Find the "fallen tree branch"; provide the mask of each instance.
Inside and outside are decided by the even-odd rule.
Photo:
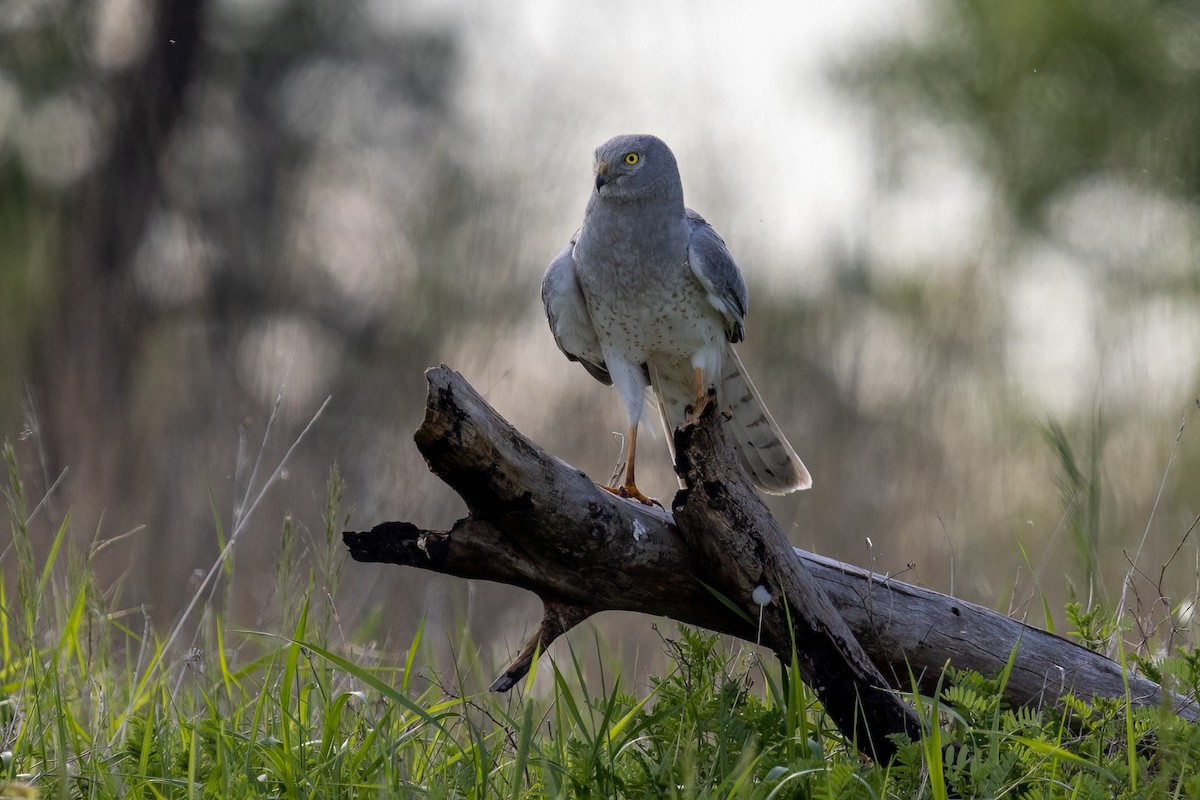
[[[544,603],[546,620],[492,688],[506,691],[527,673],[534,653],[589,616],[603,610],[624,610],[664,616],[755,642],[757,623],[732,611],[697,580],[709,571],[700,554],[688,547],[669,513],[615,497],[601,490],[581,472],[544,452],[497,414],[460,375],[443,366],[427,371],[430,388],[426,417],[415,438],[431,469],[465,499],[471,514],[447,531],[424,530],[404,522],[384,522],[368,532],[344,533],[352,558],[418,567],[448,575],[507,583],[535,593]],[[891,688],[909,691],[914,676],[921,692],[932,693],[946,665],[997,675],[1015,650],[1014,665],[1003,692],[1011,706],[1059,705],[1067,692],[1081,698],[1125,696],[1125,679],[1118,664],[1080,646],[977,605],[795,549],[797,555]],[[1165,704],[1186,720],[1200,721],[1194,698],[1182,698],[1137,675],[1128,675],[1129,702],[1140,706]]]
[[[675,523],[689,550],[702,558],[704,577],[741,610],[751,612],[758,606],[762,640],[784,665],[796,663],[805,683],[815,691],[833,722],[876,761],[890,761],[897,749],[891,736],[900,734],[915,742],[921,738],[922,726],[914,711],[894,693],[818,583],[796,555],[787,538],[738,463],[725,434],[722,414],[718,414],[715,390],[711,390],[699,413],[674,432],[677,470],[685,483],[672,505]]]

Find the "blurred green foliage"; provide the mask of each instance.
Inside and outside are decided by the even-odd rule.
[[[1039,228],[1048,203],[1074,183],[1102,173],[1117,173],[1125,180],[1194,202],[1200,197],[1200,59],[1200,6],[1188,0],[1062,0],[1058,3],[1035,0],[941,0],[932,4],[916,35],[891,42],[844,72],[847,82],[870,99],[873,110],[890,120],[885,130],[903,132],[913,120],[929,119],[949,126],[1022,223]],[[885,152],[901,158],[909,142],[903,134],[879,141]]]

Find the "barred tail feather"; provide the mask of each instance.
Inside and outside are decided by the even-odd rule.
[[[722,372],[718,393],[720,408],[731,414],[726,428],[736,449],[741,465],[756,486],[768,494],[784,494],[812,487],[811,476],[771,415],[733,347],[727,345],[722,360]],[[650,364],[651,382],[673,461],[675,457],[673,431],[683,422],[686,407],[695,400],[690,365],[684,362],[675,369]]]
[[[726,429],[735,443],[742,464],[756,486],[769,494],[783,494],[810,488],[812,483],[810,474],[771,415],[733,347],[729,345],[725,352],[720,389],[722,405],[732,416]]]
[[[658,409],[661,422],[673,464],[675,463],[674,430],[683,423],[687,406],[694,401],[694,391],[691,385],[691,367],[685,363],[672,370],[665,369],[660,365],[651,362],[648,366],[650,374],[650,384]],[[684,488],[683,480],[679,480],[680,488]]]

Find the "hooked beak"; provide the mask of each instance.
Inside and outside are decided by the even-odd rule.
[[[596,168],[596,173],[595,186],[597,191],[609,182],[609,177],[607,176],[608,166],[606,161],[600,161]]]

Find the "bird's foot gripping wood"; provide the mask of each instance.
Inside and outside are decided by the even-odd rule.
[[[686,506],[708,521],[685,541],[686,513],[674,516],[636,503],[616,503],[595,494],[595,484],[578,469],[546,453],[503,419],[461,375],[444,366],[428,370],[429,392],[425,419],[415,438],[432,471],[463,498],[471,513],[447,531],[424,530],[406,522],[384,522],[365,532],[345,531],[343,537],[355,562],[389,563],[465,579],[516,586],[539,595],[545,608],[542,626],[493,687],[498,691],[515,685],[527,674],[538,651],[545,652],[555,637],[593,613],[608,610],[635,611],[704,627],[774,648],[790,648],[799,613],[781,614],[786,583],[770,579],[773,602],[764,608],[762,627],[731,608],[697,576],[712,573],[714,564],[756,555],[753,547],[734,552],[712,529],[720,517],[735,513],[728,503],[713,503],[707,492],[730,492],[739,481],[736,464],[725,458],[719,481],[696,475]],[[1005,673],[1004,702],[1022,708],[1061,707],[1068,692],[1079,698],[1112,697],[1139,708],[1170,709],[1189,722],[1200,723],[1195,697],[1174,694],[1099,654],[985,608],[836,561],[795,550],[882,672],[880,685],[932,695],[942,690],[945,663],[987,674]],[[714,451],[701,436],[676,448],[686,463],[712,461]],[[745,604],[758,613],[752,590],[762,582],[762,563],[752,565],[744,588]],[[763,528],[769,516],[731,525],[735,528]],[[802,661],[811,659],[811,647],[795,648]],[[818,681],[817,686],[840,688],[844,682]],[[566,555],[586,551],[585,559]],[[865,749],[870,739],[855,740]]]
[[[624,458],[624,479],[622,484],[616,485],[616,478],[615,474],[609,485],[600,487],[611,493],[623,498],[635,500],[645,505],[663,507],[659,502],[643,494],[637,487],[635,481],[636,446],[637,440],[637,426],[635,422],[629,429],[626,441],[626,448]]]
[[[645,495],[633,483],[627,483],[620,486],[600,486],[606,491],[623,498],[635,500],[647,506],[656,506],[663,509],[662,505],[659,501]]]
[[[711,385],[705,389],[698,387],[698,395],[694,404],[686,406],[685,411],[684,424],[698,424],[702,414],[709,405],[717,402],[716,387]],[[726,419],[731,419],[731,414],[727,411],[722,411],[722,416]]]

